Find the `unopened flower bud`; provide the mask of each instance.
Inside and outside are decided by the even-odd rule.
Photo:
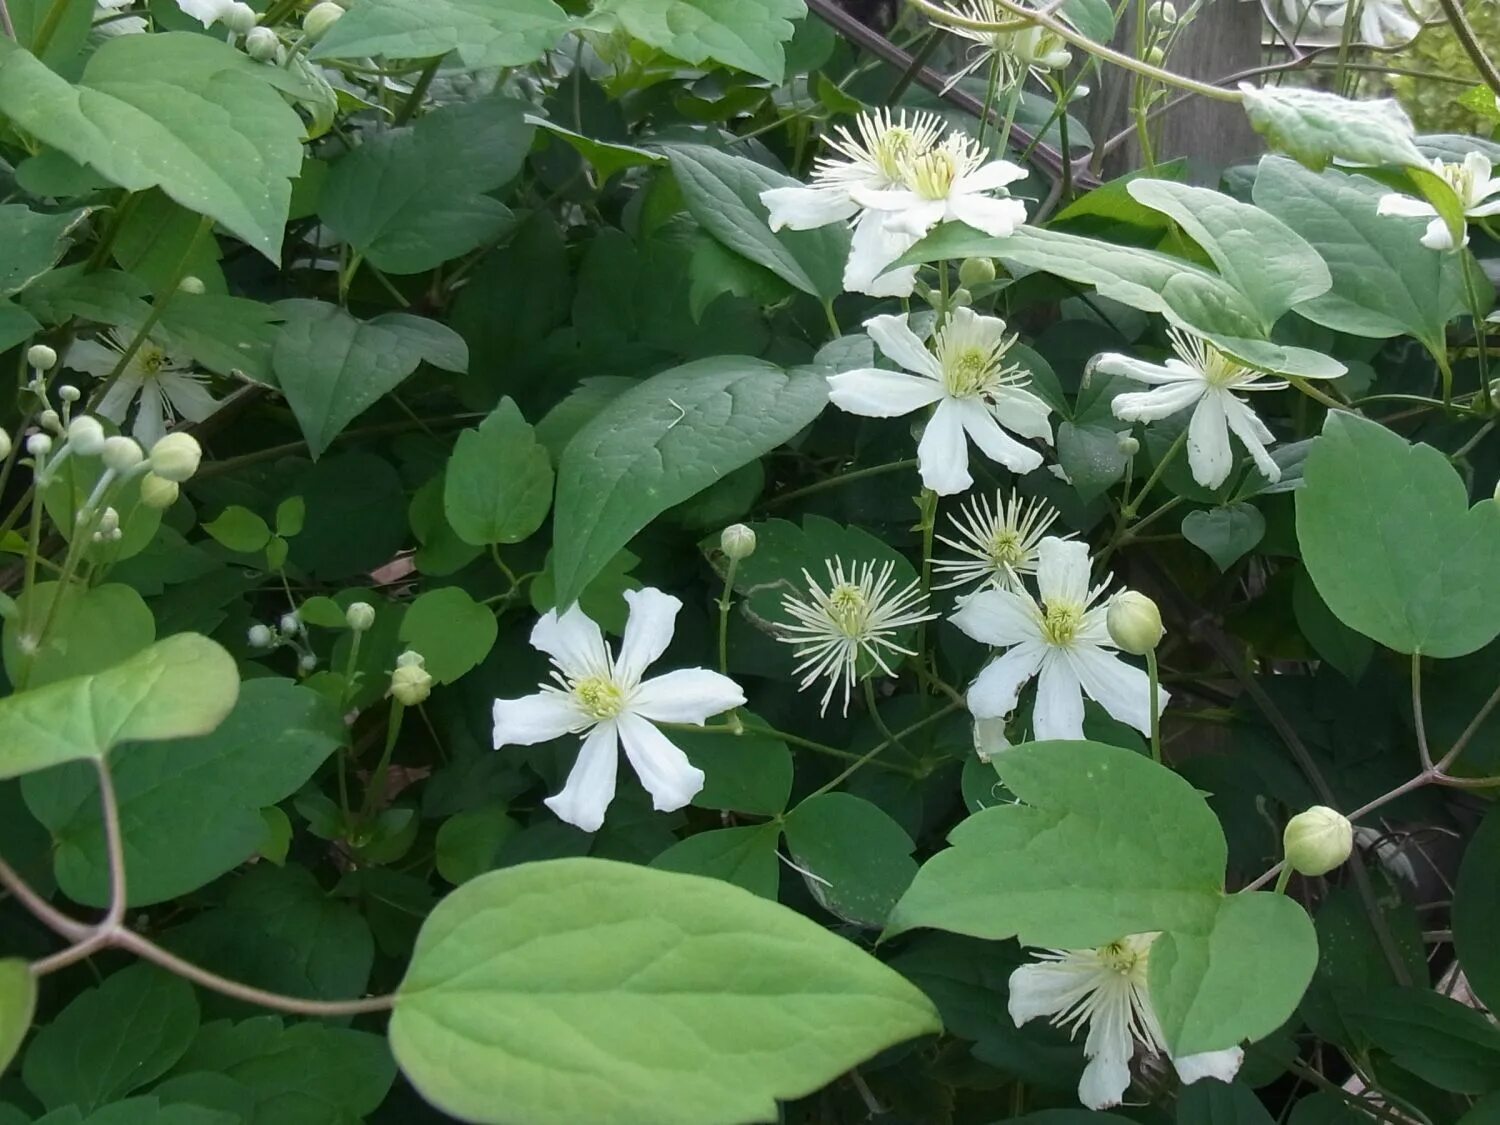
[[[250,627],[247,633],[248,644],[256,648],[265,648],[270,647],[274,639],[271,630],[265,624],[257,624]]]
[[[149,508],[161,510],[169,507],[176,502],[181,488],[176,482],[167,480],[149,471],[141,480],[140,489],[141,502]]]
[[[396,663],[398,667],[416,667],[421,668],[425,667],[425,658],[418,652],[414,650],[407,650],[398,656]]]
[[[972,292],[967,288],[961,286],[952,292],[951,301],[952,307],[969,307],[972,303]]]
[[[38,344],[30,347],[27,352],[27,363],[34,369],[41,371],[51,370],[57,364],[58,356],[54,349],[44,344]]]
[[[308,41],[315,41],[322,37],[344,14],[343,8],[330,0],[325,0],[308,11],[303,20],[303,29]]]
[[[119,514],[113,507],[106,507],[101,514],[93,535],[93,539],[99,542],[108,541],[119,537]]]
[[[42,428],[53,433],[61,433],[62,429],[61,419],[57,411],[49,408],[42,411],[38,417],[38,422]]]
[[[1153,46],[1145,53],[1144,60],[1148,65],[1160,68],[1165,63],[1166,57],[1165,51],[1160,46]]]
[[[71,420],[68,427],[68,436],[69,444],[77,454],[90,457],[98,455],[103,451],[107,438],[102,426],[96,418],[87,415],[83,415]]]
[[[1147,20],[1154,25],[1166,28],[1172,27],[1176,24],[1178,17],[1177,11],[1173,3],[1168,0],[1157,0],[1147,8]]]
[[[363,632],[368,630],[373,626],[375,619],[375,610],[368,602],[358,601],[350,604],[346,610],[345,617],[348,627],[357,632]]]
[[[258,14],[248,4],[238,1],[230,4],[219,14],[219,21],[229,30],[237,34],[245,34],[257,25]]]
[[[25,448],[32,457],[42,457],[49,453],[52,447],[52,440],[47,434],[31,434],[27,439]]]
[[[1144,655],[1155,650],[1164,632],[1158,607],[1152,599],[1135,591],[1123,590],[1111,599],[1106,618],[1107,627],[1111,638],[1120,649],[1133,655]]]
[[[1133,457],[1139,452],[1140,446],[1139,441],[1132,435],[1127,433],[1119,435],[1118,442],[1118,448],[1123,455],[1129,457]]]
[[[12,448],[12,442],[9,434],[5,429],[0,429],[0,459],[6,458],[10,455]]]
[[[754,553],[757,543],[757,536],[753,529],[743,524],[734,524],[724,529],[721,534],[720,549],[727,558],[737,561],[747,558]]]
[[[1353,845],[1353,830],[1350,821],[1336,810],[1323,806],[1315,806],[1291,818],[1284,831],[1283,842],[1286,863],[1295,871],[1305,876],[1320,876],[1337,867],[1349,858]]]
[[[268,61],[276,57],[280,44],[279,38],[270,27],[258,26],[249,31],[245,38],[244,45],[247,54],[259,61]]]
[[[280,632],[286,635],[295,635],[299,633],[302,627],[300,619],[296,613],[288,613],[281,616],[278,625]]]
[[[117,472],[127,472],[141,463],[144,455],[138,443],[131,438],[121,435],[107,437],[101,452],[102,460],[106,467]]]
[[[166,435],[158,440],[151,450],[151,470],[166,479],[180,483],[189,479],[197,472],[202,456],[201,446],[190,434],[179,432]]]
[[[78,402],[82,398],[82,393],[78,387],[71,385],[64,385],[57,390],[57,395],[62,401],[70,404]]]
[[[202,295],[205,291],[205,285],[201,279],[193,275],[187,275],[182,278],[178,285],[179,292],[189,295]]]
[[[312,653],[305,653],[298,659],[299,668],[305,672],[312,672],[317,666],[318,661],[316,655]]]
[[[432,678],[422,665],[420,656],[417,661],[405,663],[398,659],[397,665],[392,674],[390,689],[391,696],[404,706],[414,706],[426,700],[431,693]]]
[[[993,282],[996,276],[996,269],[993,259],[986,257],[973,257],[964,259],[960,265],[958,276],[961,285],[972,288]]]

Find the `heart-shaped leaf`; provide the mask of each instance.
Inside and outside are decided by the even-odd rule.
[[[1227,571],[1236,561],[1255,547],[1264,536],[1266,527],[1264,518],[1258,509],[1248,503],[1238,502],[1218,508],[1190,512],[1182,521],[1181,532],[1186,539],[1210,556],[1221,571]]]

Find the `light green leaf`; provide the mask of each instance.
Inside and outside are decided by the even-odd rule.
[[[44,214],[18,204],[0,205],[0,296],[8,297],[22,290],[32,281],[52,268],[71,244],[71,235],[88,218],[89,210],[77,210],[53,214]]]
[[[1207,510],[1195,510],[1183,518],[1181,526],[1182,536],[1212,558],[1219,571],[1226,571],[1237,561],[1256,546],[1264,536],[1266,527],[1264,518],[1258,509],[1249,503],[1239,502]]]
[[[200,237],[200,216],[176,202],[159,189],[151,189],[132,198],[131,206],[124,211],[110,251],[115,262],[157,293],[176,288],[176,280],[183,271],[204,283],[205,292],[201,296],[225,294],[227,287],[220,264],[221,249],[216,238]]]
[[[775,1100],[803,1096],[885,1047],[940,1028],[931,1004],[913,985],[854,946],[800,915],[723,882],[602,860],[578,858],[527,863],[473,879],[444,900],[425,920],[390,1023],[391,1045],[404,1072],[421,1093],[442,1111],[472,1122],[573,1125],[577,1121],[648,1120],[664,1125],[775,1119]]]
[[[438,684],[453,683],[482,661],[493,646],[499,631],[493,609],[475,601],[467,592],[455,585],[426,591],[413,601],[402,620],[398,636],[407,647],[422,654],[426,661],[425,668]]]
[[[289,538],[300,534],[305,524],[306,507],[305,500],[299,496],[291,496],[281,501],[276,508],[275,517],[275,530],[277,535]]]
[[[161,328],[174,350],[191,356],[199,365],[216,374],[233,377],[242,375],[262,383],[274,383],[270,358],[278,333],[276,322],[281,319],[272,305],[244,298],[212,294],[187,294],[179,291],[165,307],[161,319]]]
[[[335,305],[309,300],[288,300],[279,306],[287,318],[273,352],[274,371],[315,459],[351,421],[413,373],[423,361],[448,371],[463,372],[468,364],[467,349],[461,337],[439,322],[403,313],[385,313],[362,323]]]
[[[783,82],[785,67],[784,45],[792,38],[795,28],[791,21],[803,18],[807,12],[804,0],[761,0],[750,5],[734,0],[598,0],[589,21],[591,27],[604,28],[617,24],[633,37],[689,63],[700,64],[711,60],[761,77],[774,84]]]
[[[213,730],[231,710],[240,689],[234,661],[219,645],[202,636],[185,632],[159,642],[128,660],[102,672],[65,680],[0,700],[0,780],[74,760],[101,759],[120,742],[187,738]]]
[[[1201,1080],[1182,1087],[1178,1097],[1175,1121],[1180,1125],[1276,1125],[1276,1121],[1265,1108],[1253,1090],[1239,1082],[1227,1084],[1217,1080]],[[1291,1118],[1296,1125],[1309,1125],[1299,1118],[1295,1107]],[[1364,1116],[1357,1113],[1356,1120],[1364,1122]],[[1296,1106],[1301,1106],[1307,1099],[1300,1099]]]
[[[363,0],[334,25],[311,52],[312,59],[356,59],[375,54],[394,59],[427,58],[456,50],[465,67],[477,69],[523,66],[537,60],[573,25],[570,17],[551,0]]]
[[[26,1052],[21,1076],[27,1087],[48,1110],[71,1104],[86,1113],[144,1086],[165,1073],[183,1055],[199,1026],[199,1010],[192,986],[183,979],[141,962],[110,975],[102,984],[77,994],[50,1023],[41,1028]]]
[[[364,143],[333,163],[319,198],[319,214],[331,229],[378,268],[394,275],[424,272],[498,238],[514,222],[510,209],[487,194],[519,173],[534,132],[523,116],[523,102],[495,96],[441,107],[421,117],[415,125],[365,134]]]
[[[786,818],[784,829],[790,851],[814,898],[826,909],[846,921],[877,928],[883,925],[895,904],[917,873],[917,862],[910,857],[915,846],[905,830],[877,805],[848,793],[832,792],[800,802]]]
[[[131,192],[158,186],[184,207],[212,218],[277,263],[290,201],[290,182],[302,167],[302,121],[270,82],[276,68],[265,68],[214,37],[190,33],[112,36],[91,56],[78,86],[69,83],[9,40],[0,41],[0,109],[17,125]]]
[[[660,153],[628,145],[609,142],[589,137],[564,127],[548,119],[528,113],[525,118],[526,123],[549,133],[569,145],[595,168],[602,182],[611,178],[616,173],[632,167],[665,165],[668,159]]]
[[[344,730],[332,705],[313,690],[267,676],[245,682],[234,709],[213,732],[188,741],[133,746],[111,762],[129,871],[128,889],[130,905],[147,905],[186,894],[232,869],[254,853],[265,833],[260,809],[285,799],[302,786],[341,741]],[[102,906],[108,902],[109,881],[96,773],[79,765],[26,777],[22,791],[30,811],[53,835],[55,865],[59,884],[75,901]]]
[[[625,591],[641,589],[642,583],[631,574],[641,559],[628,550],[621,550],[604,564],[603,568],[585,587],[577,600],[579,607],[607,633],[617,636],[622,635],[628,616],[628,608],[622,596]],[[530,600],[533,608],[539,615],[557,607],[556,586],[552,571],[555,555],[549,551],[542,571],[530,584]]]
[[[1392,99],[1349,100],[1327,92],[1302,87],[1270,86],[1257,88],[1242,84],[1243,103],[1253,128],[1266,137],[1269,144],[1318,171],[1334,158],[1355,164],[1407,166],[1425,163],[1414,143],[1414,129],[1404,110]]]
[[[550,458],[512,399],[506,397],[477,428],[461,432],[448,462],[443,488],[443,513],[460,539],[472,545],[513,544],[527,538],[540,527],[551,507],[554,476]]]
[[[24,959],[8,958],[0,961],[0,1075],[4,1072],[19,1050],[30,1028],[34,1016],[37,996],[36,978],[31,972],[28,964]]]
[[[1337,331],[1380,338],[1410,333],[1431,347],[1442,347],[1445,325],[1465,307],[1461,257],[1431,252],[1419,243],[1424,220],[1377,215],[1377,203],[1390,189],[1370,179],[1330,169],[1318,175],[1289,160],[1267,156],[1259,166],[1254,191],[1255,202],[1306,238],[1326,261],[1332,274],[1332,290],[1296,307],[1298,314]]]
[[[520,824],[508,815],[503,806],[487,805],[479,808],[465,810],[445,820],[437,831],[434,843],[434,861],[439,875],[457,886],[494,868],[502,845],[521,828]]]
[[[654,869],[719,879],[774,902],[779,888],[780,865],[777,853],[780,830],[775,823],[732,827],[702,832],[676,842],[653,858],[650,865]]]
[[[611,557],[654,517],[791,438],[819,414],[826,400],[826,379],[812,368],[788,371],[749,357],[717,357],[690,363],[653,376],[608,402],[570,441],[560,460],[556,503],[554,571],[558,604],[570,605]]]
[[[70,584],[54,611],[60,588],[56,582],[38,583],[17,602],[17,612],[5,620],[3,630],[3,658],[7,676],[16,684],[31,688],[105,670],[137,654],[156,639],[156,626],[151,612],[136,589],[112,582],[94,588]],[[28,656],[26,650],[33,647],[22,639],[37,634],[46,622],[47,631],[39,646]]]
[[[771,188],[797,186],[802,183],[752,160],[700,145],[671,145],[666,150],[688,211],[707,232],[739,255],[767,269],[797,289],[826,301],[843,293],[842,275],[849,248],[849,234],[845,224],[831,224],[815,231],[771,231],[760,193]]]
[[[1492,595],[1494,560],[1500,557],[1500,504],[1489,498],[1469,508],[1467,487],[1441,452],[1425,444],[1411,445],[1383,426],[1346,413],[1332,413],[1308,457],[1296,503],[1297,536],[1305,564],[1326,604],[1344,624],[1399,652],[1452,658],[1473,652],[1500,635],[1500,604]]]
[[[262,517],[240,505],[230,505],[217,518],[203,525],[203,529],[216,541],[230,550],[240,553],[252,553],[263,549],[270,539],[271,530]]]

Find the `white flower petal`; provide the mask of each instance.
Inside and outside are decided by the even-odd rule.
[[[996,160],[987,163],[973,172],[961,178],[955,187],[964,192],[975,192],[995,190],[1026,178],[1027,174],[1026,169],[1008,161]]]
[[[927,201],[914,192],[901,188],[876,188],[863,185],[855,185],[850,187],[850,196],[862,207],[872,211],[891,212],[899,212],[911,209]]]
[[[152,381],[144,381],[142,385],[131,430],[132,435],[144,449],[150,450],[166,433],[168,424],[165,400],[157,384]]]
[[[893,417],[905,415],[935,402],[943,397],[942,386],[934,380],[906,373],[870,368],[844,372],[828,377],[829,400],[842,410],[865,417]]]
[[[1455,249],[1451,233],[1445,220],[1440,217],[1432,220],[1428,225],[1425,232],[1419,241],[1424,246],[1434,250],[1447,251]],[[1469,237],[1466,229],[1464,233],[1463,245],[1468,246]]]
[[[959,410],[964,430],[977,447],[989,458],[1017,474],[1025,474],[1041,466],[1043,459],[1038,451],[1022,444],[1009,435],[986,407],[978,400],[964,400],[953,403]]]
[[[1089,1061],[1081,1077],[1078,1091],[1080,1101],[1091,1110],[1104,1110],[1119,1105],[1130,1083],[1129,1057],[1131,1053],[1127,1052],[1123,1059],[1115,1052],[1095,1056]]]
[[[852,218],[859,209],[846,191],[819,187],[780,187],[761,192],[760,199],[769,212],[769,225],[772,232],[787,228],[794,230],[810,230]]]
[[[691,723],[701,725],[710,717],[743,705],[746,701],[743,691],[732,679],[701,667],[673,671],[642,682],[631,700],[630,711],[654,722]]]
[[[1149,736],[1151,727],[1149,677],[1147,673],[1104,649],[1080,644],[1067,650],[1066,655],[1084,692],[1117,720],[1131,726]],[[1158,689],[1158,713],[1165,708],[1170,695],[1165,689]]]
[[[1155,364],[1118,353],[1105,353],[1096,357],[1093,363],[1093,369],[1096,373],[1123,377],[1150,385],[1174,384],[1186,381],[1201,382],[1202,376],[1179,361],[1169,360],[1164,364]]]
[[[599,627],[575,604],[560,616],[552,609],[538,620],[530,635],[530,644],[550,657],[562,672],[571,679],[609,675],[609,656]]]
[[[1149,391],[1124,393],[1116,396],[1112,402],[1112,410],[1116,418],[1127,421],[1154,421],[1174,415],[1194,405],[1204,394],[1208,388],[1207,382],[1183,380],[1159,386]]]
[[[1228,1084],[1235,1079],[1244,1059],[1244,1051],[1238,1047],[1190,1055],[1173,1059],[1174,1066],[1183,1084],[1191,1084],[1204,1078],[1211,1078]]]
[[[996,647],[1004,647],[1041,639],[1037,611],[1029,596],[1006,590],[984,590],[961,599],[949,621],[972,639]]]
[[[117,423],[123,423],[129,410],[132,400],[140,394],[143,385],[141,377],[125,372],[115,381],[104,394],[95,408],[95,413]]]
[[[599,723],[583,740],[578,756],[562,791],[544,802],[560,819],[586,832],[595,832],[602,826],[606,811],[615,794],[618,757],[618,735],[615,721]]]
[[[672,640],[676,617],[682,606],[680,599],[654,588],[624,591],[624,597],[629,607],[629,613],[619,652],[615,661],[615,682],[627,687],[635,685],[648,666],[660,657]]]
[[[1234,456],[1229,439],[1221,392],[1204,395],[1193,412],[1188,426],[1187,449],[1190,467],[1196,481],[1207,488],[1217,488],[1227,479],[1234,465]]]
[[[935,381],[941,379],[940,363],[923,342],[909,327],[907,314],[875,316],[865,323],[866,332],[883,354],[906,369]]]
[[[495,699],[492,710],[494,747],[498,749],[511,745],[526,746],[549,741],[569,732],[579,730],[590,721],[570,696],[554,691],[543,691],[517,699]]]
[[[1094,982],[1090,976],[1063,967],[1054,962],[1043,961],[1025,964],[1014,970],[1009,979],[1008,1012],[1017,1028],[1035,1018],[1055,1015],[1066,1011],[1089,992]]]
[[[70,369],[84,372],[99,378],[107,377],[119,362],[122,353],[115,349],[107,347],[93,340],[80,340],[74,342],[66,351],[62,360],[63,365]]]
[[[1013,647],[984,666],[967,691],[966,702],[971,713],[976,719],[998,719],[1007,717],[1015,710],[1022,686],[1037,674],[1047,653],[1046,646],[1037,641],[1029,641]]]
[[[703,772],[692,765],[684,753],[647,720],[637,715],[626,713],[618,718],[619,733],[627,756],[642,784],[652,796],[654,810],[664,812],[674,811],[687,805],[702,789],[705,779]]]
[[[1019,227],[1024,225],[1027,217],[1024,202],[1018,199],[1008,198],[998,199],[976,194],[957,194],[949,200],[946,210],[946,216],[964,223],[994,237],[1008,237]]]
[[[913,244],[928,233],[947,216],[948,204],[940,200],[920,200],[911,206],[889,212],[884,227],[893,234],[909,236]]]
[[[973,482],[968,470],[968,450],[963,425],[963,413],[954,399],[944,398],[937,406],[920,440],[917,452],[923,485],[940,495],[949,495],[967,490]]]
[[[178,8],[185,14],[199,21],[204,28],[208,28],[222,17],[233,0],[176,0]]]
[[[1005,428],[1021,436],[1040,440],[1050,445],[1053,439],[1050,420],[1051,407],[1037,395],[1020,387],[1006,386],[997,389],[991,396],[993,414]]]
[[[191,422],[200,422],[206,419],[218,409],[221,403],[209,393],[202,378],[185,373],[163,371],[157,375],[157,383],[176,414]]]
[[[873,296],[908,296],[912,291],[916,272],[915,267],[907,267],[887,273],[887,268],[918,240],[914,237],[887,229],[884,215],[866,212],[856,220],[843,278],[845,290]]]
[[[1226,394],[1223,406],[1228,426],[1240,439],[1250,453],[1262,475],[1273,483],[1280,480],[1281,469],[1268,452],[1267,443],[1274,441],[1274,435],[1250,407],[1233,396]]]
[[[1038,544],[1037,575],[1038,588],[1041,599],[1046,605],[1065,604],[1081,606],[1086,602],[1090,587],[1091,565],[1087,543],[1076,540],[1065,540],[1055,536],[1047,536]]]
[[[1435,208],[1427,201],[1399,193],[1390,193],[1381,197],[1377,206],[1377,214],[1381,216],[1428,217],[1436,214]]]
[[[1043,662],[1040,671],[1033,715],[1033,732],[1037,740],[1082,740],[1084,736],[1082,726],[1084,711],[1081,687],[1071,664],[1061,653],[1052,650]]]

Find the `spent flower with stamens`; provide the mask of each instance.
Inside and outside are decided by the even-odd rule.
[[[916,654],[895,640],[900,631],[937,617],[927,610],[925,597],[916,579],[898,589],[892,561],[849,564],[837,558],[825,561],[828,579],[827,588],[805,570],[806,596],[786,595],[782,603],[784,612],[796,623],[780,625],[780,640],[793,646],[800,691],[825,678],[829,681],[821,700],[820,713],[825,713],[836,689],[842,684],[846,715],[853,686],[858,678],[861,656],[868,657],[885,675],[894,675],[887,657]]]
[[[1058,517],[1058,512],[1043,500],[1024,501],[1016,492],[1005,498],[997,491],[993,506],[986,495],[976,495],[956,513],[949,516],[956,538],[937,535],[937,540],[961,553],[963,558],[934,560],[933,568],[939,575],[950,576],[950,580],[934,588],[949,589],[975,584],[1020,592],[1024,589],[1023,576],[1036,572],[1038,544]]]
[[[944,88],[945,93],[969,75],[993,62],[998,67],[997,80],[999,88],[1006,89],[1029,74],[1041,79],[1053,71],[1063,69],[1071,64],[1072,56],[1064,40],[1052,30],[1033,24],[1014,30],[986,30],[953,24],[944,26],[944,30],[972,42],[965,66],[948,81]],[[970,21],[996,24],[1015,21],[1001,11],[995,0],[961,0],[950,6],[955,14]]]
[[[1484,218],[1500,213],[1500,177],[1494,177],[1491,160],[1476,151],[1467,154],[1461,162],[1450,163],[1434,158],[1430,170],[1450,187],[1456,196],[1466,218]],[[1399,193],[1391,193],[1381,197],[1377,209],[1378,215],[1429,218],[1430,222],[1420,240],[1421,244],[1435,250],[1447,251],[1469,245],[1469,236],[1466,228],[1461,242],[1456,248],[1449,226],[1430,202]]]

